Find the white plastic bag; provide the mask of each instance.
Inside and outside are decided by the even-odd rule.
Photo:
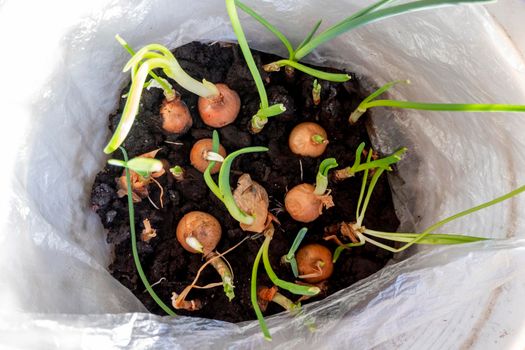
[[[107,138],[107,115],[115,109],[121,86],[129,77],[120,71],[128,55],[113,38],[118,32],[135,48],[154,41],[173,47],[195,40],[235,40],[222,1],[151,0],[106,2],[101,1],[53,4],[35,1],[0,3],[0,42],[5,51],[0,64],[3,80],[0,93],[6,126],[0,131],[4,152],[0,209],[0,263],[3,268],[0,283],[0,346],[32,349],[61,348],[239,348],[413,348],[418,349],[516,347],[525,342],[525,318],[520,301],[525,289],[525,239],[525,221],[520,215],[525,209],[525,198],[519,197],[443,227],[443,231],[506,239],[453,247],[433,248],[398,263],[326,299],[306,306],[306,317],[314,318],[318,330],[312,334],[303,325],[304,320],[278,315],[268,318],[273,343],[264,342],[256,322],[236,324],[185,317],[160,317],[147,314],[139,301],[107,272],[110,249],[105,242],[105,234],[95,214],[88,208],[90,185],[106,159],[101,150]],[[405,15],[364,27],[320,47],[306,60],[351,69],[379,84],[395,79],[409,78],[413,85],[396,87],[392,96],[420,101],[525,103],[524,63],[482,8],[464,6]],[[410,154],[399,166],[399,176],[390,178],[403,228],[421,230],[437,220],[507,192],[525,182],[525,118],[521,115],[487,115],[375,110],[373,140],[384,152],[408,145]],[[328,6],[315,1],[266,1],[250,4],[297,43],[319,18],[328,26],[362,6],[365,2],[333,1]],[[256,22],[241,14],[243,26],[253,48],[284,53],[276,39]]]

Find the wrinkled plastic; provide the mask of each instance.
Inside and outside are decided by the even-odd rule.
[[[16,24],[9,18],[25,18],[42,31],[20,32],[18,42],[35,44],[42,59],[30,86],[6,91],[3,97],[12,95],[15,103],[7,107],[14,127],[1,135],[11,136],[3,170],[0,251],[0,346],[26,348],[156,348],[163,347],[212,349],[281,348],[484,348],[491,344],[503,348],[517,347],[525,338],[525,318],[520,301],[525,292],[525,233],[525,198],[521,196],[445,226],[441,231],[489,237],[499,239],[461,246],[411,250],[411,258],[392,264],[372,276],[323,300],[306,306],[304,316],[290,320],[285,314],[267,318],[274,341],[264,342],[256,322],[238,324],[184,317],[171,318],[149,315],[139,301],[107,272],[111,250],[105,242],[105,232],[88,206],[91,182],[105,161],[102,149],[108,137],[106,116],[115,109],[121,86],[129,77],[120,71],[129,56],[112,37],[118,32],[135,48],[154,41],[173,47],[192,41],[234,40],[222,1],[119,1],[64,5],[52,24],[41,13],[48,9],[35,1],[31,13],[26,12],[28,4],[4,3],[0,23]],[[412,85],[396,87],[391,96],[421,101],[525,103],[524,62],[482,7],[456,7],[402,16],[364,27],[320,47],[307,61],[351,69],[369,80],[370,88],[391,80],[410,78]],[[522,115],[456,114],[376,109],[373,113],[372,137],[376,148],[386,153],[407,145],[409,154],[390,178],[402,229],[420,231],[437,220],[510,191],[525,182],[525,123]],[[252,5],[297,43],[320,17],[327,26],[360,7],[350,1],[338,1],[322,7],[315,1],[266,1]],[[257,23],[240,14],[248,39],[254,48],[284,54],[279,42]],[[312,333],[304,325],[306,320],[313,320],[318,328]],[[20,80],[8,79],[15,88]],[[21,63],[28,57],[12,57]]]

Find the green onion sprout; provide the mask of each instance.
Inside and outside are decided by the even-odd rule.
[[[130,231],[132,247],[132,253],[136,268],[140,278],[146,289],[150,295],[154,300],[168,315],[173,316],[177,316],[158,296],[153,289],[148,280],[142,268],[138,252],[136,238],[135,219],[134,212],[134,208],[132,196],[132,192],[130,174],[130,169],[125,165],[126,180],[127,182],[129,220],[130,226]],[[122,147],[120,148],[123,154],[125,164],[126,162],[129,166],[127,151]]]
[[[363,164],[361,162],[361,156],[363,152],[365,145],[363,141],[356,150],[355,156],[355,160],[353,165],[337,171],[335,173],[335,178],[338,180],[342,180],[354,176],[357,172],[364,171],[368,169],[380,168],[387,171],[392,171],[391,165],[392,165],[400,161],[408,149],[404,147],[399,149],[389,156],[379,159],[371,161],[368,161]],[[373,153],[373,150],[368,151]]]
[[[144,178],[148,178],[151,173],[157,172],[163,170],[163,165],[161,161],[157,159],[142,157],[136,157],[128,161],[124,161],[116,159],[109,159],[107,163],[114,166],[123,167],[130,170],[135,172]]]
[[[349,80],[350,76],[346,74],[329,73],[300,64],[295,57],[296,52],[310,42],[320,26],[322,22],[321,19],[317,22],[309,33],[301,43],[294,50],[291,43],[282,32],[281,32],[274,26],[248,6],[240,1],[235,0],[235,3],[241,10],[249,15],[260,23],[276,36],[284,45],[288,51],[289,55],[288,59],[277,61],[266,65],[262,68],[268,72],[272,72],[279,71],[281,67],[293,68],[320,79],[336,82],[345,82]]]
[[[169,169],[169,170],[177,181],[181,181],[184,180],[184,171],[182,167],[178,165],[177,165],[173,167]]]
[[[279,279],[273,270],[270,263],[269,258],[269,254],[268,252],[270,243],[272,239],[272,234],[265,233],[265,239],[262,245],[263,255],[262,254],[263,262],[264,266],[267,274],[271,280],[275,285],[292,293],[299,295],[314,296],[320,293],[320,289],[317,287],[301,285],[289,282]]]
[[[296,258],[295,259],[295,254],[306,234],[308,230],[305,226],[303,228],[299,230],[289,251],[283,258],[282,261],[285,263],[289,263],[291,267],[293,273],[296,278],[299,276]]]
[[[261,310],[259,306],[257,295],[257,278],[258,270],[261,258],[263,254],[263,246],[262,244],[255,258],[252,269],[251,280],[251,284],[250,292],[251,302],[257,317],[260,326],[264,336],[265,340],[271,341],[272,339],[268,329],[263,315]]]
[[[125,72],[131,69],[131,85],[121,119],[112,137],[104,150],[105,153],[109,154],[115,151],[122,143],[131,129],[139,108],[140,100],[145,83],[147,77],[153,69],[160,68],[169,78],[173,79],[185,89],[202,97],[210,99],[219,96],[219,90],[215,85],[205,80],[202,83],[189,76],[182,68],[171,52],[164,46],[157,44],[149,44],[134,54],[125,66],[123,70]]]
[[[235,0],[225,0],[228,14],[230,18],[230,21],[242,52],[252,76],[255,82],[259,95],[261,101],[259,110],[252,119],[259,118],[258,122],[252,121],[252,132],[260,132],[266,123],[268,117],[272,116],[269,112],[269,104],[267,95],[262,78],[256,65],[240,22],[236,8]],[[286,110],[282,104],[278,104],[278,106],[271,110],[274,116],[280,114]],[[254,129],[254,123],[256,127]]]
[[[320,196],[324,195],[327,190],[328,184],[328,171],[338,166],[338,164],[335,158],[327,158],[321,162],[318,172],[316,176],[316,184],[314,194]]]
[[[391,100],[387,99],[383,100],[374,99],[401,81],[395,81],[387,84],[382,87],[362,101],[354,112],[351,113],[349,121],[352,124],[356,123],[362,114],[364,114],[369,108],[378,107],[389,107],[405,109],[410,109],[434,111],[463,112],[525,112],[525,105],[495,104],[474,104],[452,103],[433,103]]]
[[[158,87],[162,88],[165,96],[168,101],[174,99],[176,95],[174,90],[172,86],[166,79],[162,78],[157,75],[152,71],[150,71],[149,74],[157,83]],[[115,37],[118,42],[122,45],[131,56],[135,56],[135,52],[129,45],[118,33]],[[150,86],[152,84],[147,84]]]
[[[318,82],[316,78],[313,82],[312,93],[312,99],[315,106],[319,105],[321,101],[321,86]]]
[[[334,254],[334,262],[338,259],[343,249],[362,245],[368,243],[375,245],[380,248],[396,253],[403,251],[415,244],[436,245],[444,245],[461,244],[487,240],[487,238],[472,236],[453,234],[432,233],[437,229],[450,222],[478,211],[509,199],[521,193],[525,192],[525,186],[522,186],[508,193],[489,201],[460,212],[444,219],[428,227],[421,233],[400,233],[386,232],[368,229],[362,225],[364,217],[370,198],[372,192],[379,178],[385,169],[381,168],[377,168],[367,188],[368,169],[364,170],[363,180],[357,207],[356,222],[350,225],[354,233],[359,238],[359,242],[346,244],[337,248]],[[406,243],[399,248],[395,248],[371,238],[372,237],[398,242]],[[369,154],[366,162],[370,162],[371,158]]]
[[[224,160],[221,166],[218,178],[218,185],[213,179],[210,172],[216,162],[211,160],[204,173],[204,179],[207,185],[217,198],[223,202],[231,216],[236,220],[243,224],[250,225],[255,221],[254,217],[242,211],[235,202],[231,189],[230,182],[230,173],[232,162],[237,156],[248,153],[261,152],[265,152],[269,149],[265,147],[246,147],[229,154]],[[219,137],[217,131],[214,130],[212,139],[213,141],[213,152],[217,154],[219,145]]]

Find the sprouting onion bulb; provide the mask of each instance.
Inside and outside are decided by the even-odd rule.
[[[328,180],[328,171],[333,168],[339,166],[334,158],[327,158],[321,164],[316,179],[316,186],[304,183],[294,187],[285,195],[285,207],[287,211],[293,219],[300,222],[307,223],[314,221],[322,214],[323,210],[334,206],[332,196],[327,192]]]
[[[239,204],[237,203],[231,190],[230,179],[231,166],[235,158],[243,154],[257,152],[266,152],[269,148],[261,147],[247,147],[233,152],[226,157],[221,165],[218,180],[218,184],[214,181],[211,175],[211,170],[216,164],[215,160],[211,160],[204,173],[204,179],[208,187],[217,198],[223,202],[231,216],[241,224],[241,228],[246,228],[252,231],[253,225],[257,225],[261,219],[261,214],[255,216],[258,211],[256,208],[260,208],[260,206],[255,207],[255,202],[252,206],[241,208]],[[212,149],[215,154],[219,149],[219,139],[218,132],[214,129],[212,141]],[[249,190],[253,190],[252,186]]]
[[[309,283],[318,283],[330,278],[333,272],[333,268],[332,255],[329,249],[322,245],[318,244],[309,244],[300,248],[296,256],[299,274],[299,277]]]
[[[111,139],[103,151],[108,154],[115,151],[124,140],[132,127],[135,118],[138,112],[142,92],[146,82],[146,79],[153,69],[162,69],[165,74],[170,78],[176,81],[180,86],[204,99],[208,100],[209,104],[213,106],[213,114],[217,119],[222,113],[229,114],[233,111],[237,110],[237,107],[231,107],[230,103],[240,103],[239,96],[231,98],[235,93],[229,90],[227,94],[223,88],[222,92],[216,85],[204,80],[200,82],[189,76],[182,68],[171,52],[164,46],[157,44],[151,44],[144,47],[133,55],[124,68],[124,72],[131,70],[132,81],[122,116],[118,125]],[[204,103],[199,103],[199,105],[207,105]]]
[[[199,211],[193,211],[184,215],[177,225],[176,233],[177,239],[184,249],[192,253],[202,253],[205,257],[214,250],[221,238],[222,231],[220,224],[216,218],[207,213]]]
[[[162,119],[162,129],[169,133],[184,134],[190,129],[193,124],[192,118],[188,108],[184,102],[177,97],[171,100],[164,99],[161,106],[160,110],[160,114]]]
[[[138,203],[144,198],[148,197],[149,192],[148,187],[152,180],[152,177],[160,177],[165,173],[162,161],[154,158],[157,153],[160,149],[158,149],[139,156],[127,161],[115,159],[109,159],[108,164],[125,168],[130,170],[130,175],[129,176],[131,184],[133,202]],[[126,172],[124,169],[122,176],[119,177],[117,182],[118,188],[117,196],[121,197],[127,195],[127,180]]]
[[[200,97],[198,101],[198,108],[201,118],[206,125],[216,128],[220,128],[234,122],[240,112],[241,103],[239,95],[225,84],[215,84],[220,93],[218,98],[211,98]]]
[[[295,154],[315,158],[320,156],[324,153],[329,142],[327,138],[327,133],[320,125],[312,122],[303,122],[294,127],[289,136],[289,146],[291,151]]]
[[[212,139],[200,139],[194,144],[190,152],[190,161],[193,167],[202,173],[205,172],[212,159],[211,155],[216,154],[220,155],[222,158],[226,157],[226,152],[225,148],[221,145],[219,145],[218,152],[213,152],[213,145]],[[210,170],[210,174],[214,174],[219,172],[221,165],[222,164],[216,161],[214,165]]]

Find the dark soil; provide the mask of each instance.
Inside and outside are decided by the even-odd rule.
[[[248,132],[247,126],[251,117],[258,110],[259,97],[240,50],[234,45],[192,43],[173,50],[181,65],[190,75],[199,79],[203,77],[212,82],[224,82],[239,93],[242,103],[242,109],[236,123],[220,129],[221,143],[229,152],[248,146],[260,145],[269,147],[269,152],[241,156],[234,163],[232,169],[232,189],[240,173],[247,172],[269,192],[271,210],[280,221],[270,247],[270,254],[273,267],[279,277],[290,281],[294,280],[291,270],[279,263],[281,256],[286,254],[298,230],[304,226],[310,228],[304,242],[319,242],[334,250],[336,245],[321,240],[325,227],[344,221],[353,221],[361,182],[361,176],[330,185],[336,206],[328,210],[316,221],[307,225],[293,221],[283,209],[284,196],[287,190],[302,182],[314,183],[319,162],[328,157],[335,157],[341,166],[351,165],[356,147],[363,141],[370,145],[366,129],[366,115],[356,126],[350,126],[346,119],[364,95],[360,93],[359,78],[353,75],[348,83],[331,83],[322,81],[322,103],[314,107],[311,96],[312,78],[297,71],[293,78],[288,78],[283,71],[269,75],[262,72],[271,104],[281,102],[288,108],[284,115],[272,118],[260,134],[253,135]],[[171,305],[171,294],[175,291],[179,293],[194,279],[196,272],[203,263],[201,256],[186,252],[177,241],[175,233],[177,223],[185,213],[195,210],[207,211],[221,222],[224,234],[216,250],[221,252],[236,244],[247,235],[229,215],[224,206],[208,189],[201,174],[189,165],[189,152],[194,141],[211,136],[213,130],[203,124],[196,109],[197,97],[179,88],[179,92],[191,111],[193,119],[193,128],[184,135],[167,135],[161,130],[159,110],[163,95],[159,89],[144,90],[141,110],[124,145],[131,157],[162,147],[157,157],[168,161],[170,166],[181,165],[186,171],[186,181],[176,182],[169,173],[158,179],[164,188],[164,209],[156,210],[147,199],[135,205],[137,234],[143,230],[143,220],[148,218],[157,232],[157,237],[146,243],[139,240],[138,246],[142,264],[151,284],[163,279],[154,289],[166,304]],[[114,245],[114,259],[109,268],[113,276],[134,293],[152,313],[163,315],[162,311],[146,291],[136,271],[131,252],[127,198],[117,198],[115,179],[121,175],[122,169],[110,166],[105,168],[95,177],[92,193],[92,205],[108,232],[107,241]],[[250,275],[253,261],[262,242],[260,238],[247,240],[242,246],[227,255],[235,274],[235,299],[229,303],[221,288],[192,291],[188,297],[201,299],[203,309],[192,313],[178,310],[178,313],[235,322],[256,319],[250,301]],[[328,283],[327,293],[311,300],[316,300],[350,285],[380,270],[391,257],[390,253],[370,245],[343,252]],[[327,130],[330,142],[324,155],[319,159],[302,158],[289,152],[287,137],[292,128],[301,121],[315,121]],[[372,197],[364,224],[378,230],[395,231],[398,225],[391,198],[391,193],[386,177],[382,177]],[[211,266],[204,270],[198,284],[203,285],[221,280]],[[108,117],[112,132],[119,120],[125,100],[121,99],[118,111]],[[254,51],[257,64],[273,62],[278,57]],[[154,185],[150,185],[150,196],[158,204],[160,190]],[[271,286],[261,264],[258,283]],[[265,315],[283,311],[275,306],[270,306]],[[121,158],[120,151],[111,156]],[[127,93],[127,86],[121,94]],[[298,298],[284,293],[294,299]]]

